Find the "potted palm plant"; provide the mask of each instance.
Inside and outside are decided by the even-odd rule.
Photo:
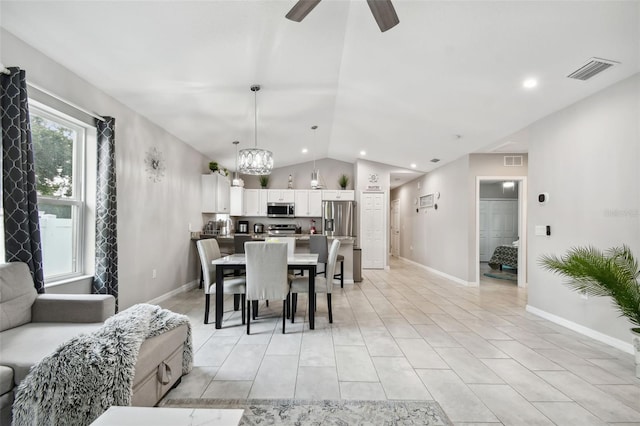
[[[635,349],[636,377],[640,378],[640,284],[638,280],[640,273],[639,266],[630,249],[625,245],[621,247],[615,247],[603,252],[593,247],[579,247],[570,249],[565,255],[559,258],[554,255],[545,255],[540,258],[540,264],[545,269],[570,279],[566,284],[572,289],[593,296],[610,296],[623,317],[627,317],[636,327],[632,327],[633,343]]]
[[[266,189],[268,185],[269,181],[269,176],[267,175],[261,175],[258,177],[260,185],[262,189]]]
[[[346,174],[342,174],[339,178],[338,181],[339,185],[342,190],[345,190],[349,182],[349,178]]]

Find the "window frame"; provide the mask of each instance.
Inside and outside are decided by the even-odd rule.
[[[44,269],[44,276],[45,287],[86,275],[85,243],[87,239],[86,232],[87,196],[87,151],[86,147],[88,134],[93,127],[61,111],[33,99],[29,98],[30,117],[37,116],[53,121],[76,131],[76,139],[73,144],[72,157],[72,197],[37,196],[38,208],[42,204],[71,207],[72,229],[72,249],[71,258],[72,272],[50,275]],[[38,162],[36,157],[34,151],[34,161]]]

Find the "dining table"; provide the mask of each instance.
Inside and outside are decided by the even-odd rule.
[[[224,306],[224,274],[226,270],[241,271],[246,269],[247,260],[245,253],[239,253],[221,257],[212,261],[212,264],[216,266],[216,283],[215,306],[215,329],[221,329]],[[306,253],[295,253],[287,258],[288,269],[294,270],[309,271],[309,309],[309,325],[310,329],[315,329],[315,320],[314,322],[315,310],[314,298],[315,292],[315,279],[318,261],[318,254]]]

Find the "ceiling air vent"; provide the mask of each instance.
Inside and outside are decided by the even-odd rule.
[[[607,69],[614,65],[619,64],[619,62],[598,58],[593,57],[582,66],[568,75],[567,77],[580,80],[587,80]]]
[[[512,167],[515,166],[522,166],[523,164],[523,158],[522,154],[517,156],[504,156],[504,166]]]

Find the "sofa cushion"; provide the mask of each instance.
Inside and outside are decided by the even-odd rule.
[[[16,385],[24,379],[32,366],[51,353],[61,344],[82,333],[93,332],[101,327],[103,323],[29,323],[17,328],[10,329],[0,333],[0,364],[12,368],[14,373],[14,381]]]
[[[7,366],[0,365],[0,396],[11,390],[14,386],[13,373],[13,369]]]
[[[0,331],[6,330],[31,322],[31,307],[37,295],[30,272],[26,264],[21,262],[13,262],[5,264],[0,264]]]

